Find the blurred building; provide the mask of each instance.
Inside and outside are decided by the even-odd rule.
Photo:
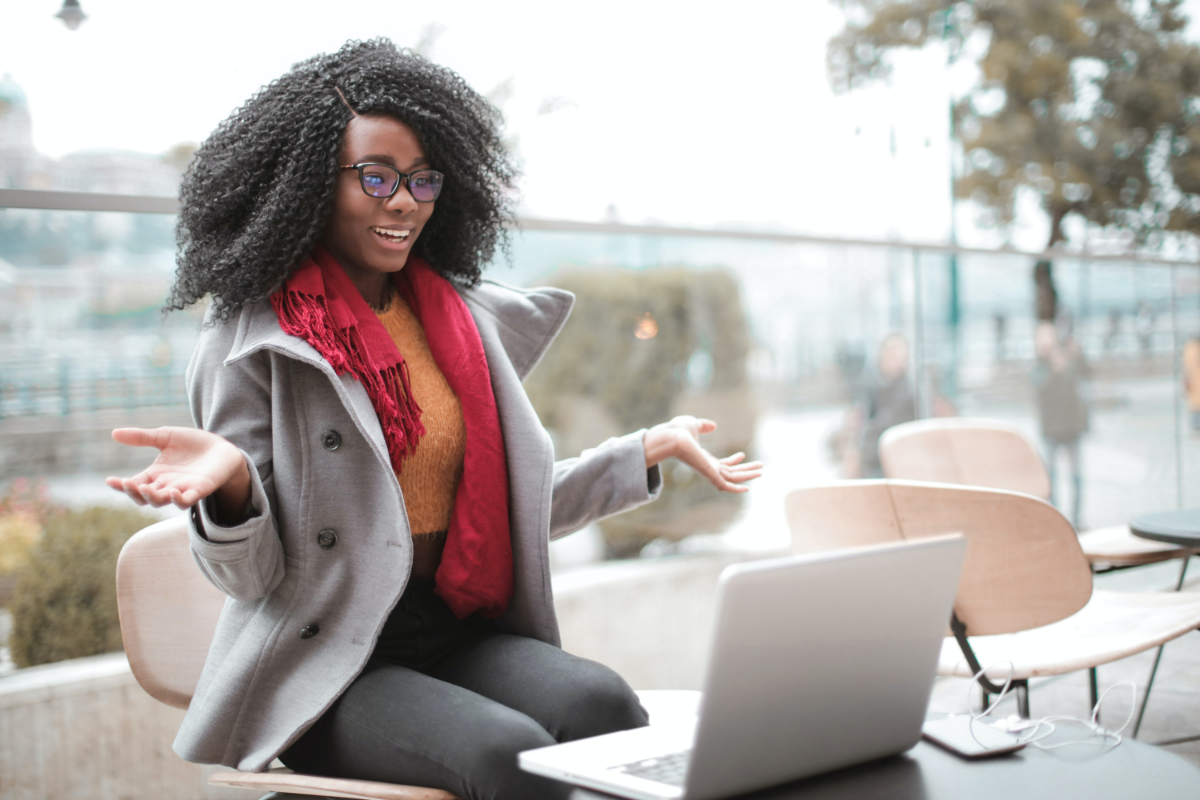
[[[37,189],[50,188],[52,181],[52,161],[36,152],[32,139],[32,120],[26,96],[22,88],[12,80],[11,75],[5,74],[0,81],[0,187]]]
[[[45,189],[106,193],[169,196],[177,193],[181,172],[178,160],[173,157],[119,150],[90,150],[69,154],[58,161],[38,153],[33,143],[32,132],[33,121],[25,91],[6,73],[0,81],[0,188]]]

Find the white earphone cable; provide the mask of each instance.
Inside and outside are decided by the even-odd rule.
[[[980,677],[995,668],[1005,664],[1009,666],[1008,675],[1000,692],[992,703],[978,713],[970,713],[969,729],[973,738],[982,746],[987,747],[974,735],[974,724],[979,723],[1016,735],[1020,743],[1048,750],[1079,745],[1115,747],[1123,742],[1122,734],[1132,721],[1137,701],[1137,687],[1134,681],[1125,681],[1109,687],[1100,696],[1089,719],[1058,715],[1026,720],[1014,715],[992,722],[984,721],[1008,695],[1012,687],[1015,665],[1010,661],[1000,661],[983,668],[973,675],[967,687],[967,708],[971,709],[971,690]],[[1100,709],[1109,693],[1121,686],[1130,686],[1131,696],[1130,711],[1124,723],[1114,731],[1107,729],[1098,722]],[[1057,730],[1056,724],[1077,725],[1089,730],[1091,737],[1051,744],[1040,743]],[[1024,732],[1028,732],[1025,737],[1020,736]]]

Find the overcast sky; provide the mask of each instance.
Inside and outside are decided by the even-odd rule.
[[[366,0],[262,2],[222,0],[182,3],[142,0],[81,0],[88,19],[74,32],[53,17],[62,0],[0,0],[0,73],[10,73],[28,94],[37,149],[52,156],[95,147],[160,152],[179,142],[198,142],[254,91],[302,58],[336,49],[348,39],[388,36],[399,45],[415,45],[427,31],[438,31],[431,57],[458,72],[483,94],[509,81],[511,92],[502,107],[523,162],[522,213],[538,217],[600,220],[612,205],[621,221],[782,229],[828,235],[945,240],[949,226],[948,100],[950,88],[970,81],[974,67],[966,63],[949,75],[943,54],[935,50],[901,58],[891,84],[835,97],[825,76],[825,44],[843,23],[838,7],[823,0],[724,3],[670,2],[412,2]],[[1037,249],[1045,228],[1034,218],[1016,236],[1017,243]],[[963,239],[979,238],[965,226]]]

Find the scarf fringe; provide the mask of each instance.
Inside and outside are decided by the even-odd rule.
[[[420,437],[427,433],[421,418],[421,410],[412,394],[407,363],[402,361],[397,365],[380,370],[375,368],[365,353],[362,340],[356,324],[342,329],[333,323],[325,298],[289,290],[285,288],[271,295],[270,299],[284,332],[307,340],[330,364],[337,374],[351,373],[363,384],[380,421],[394,472],[401,473],[403,460],[415,451]]]

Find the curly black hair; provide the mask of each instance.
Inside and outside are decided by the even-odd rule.
[[[382,114],[398,119],[413,129],[432,165],[447,176],[436,209],[413,249],[443,276],[473,286],[498,246],[507,249],[506,224],[512,220],[511,197],[517,172],[500,138],[501,114],[458,75],[384,39],[348,42],[335,54],[317,56],[294,65],[289,72],[263,88],[219,126],[200,147],[183,179],[176,236],[180,249],[177,274],[166,309],[180,310],[211,294],[216,317],[225,319],[245,304],[263,300],[282,285],[291,270],[310,253],[332,211],[343,133],[354,114]]]

